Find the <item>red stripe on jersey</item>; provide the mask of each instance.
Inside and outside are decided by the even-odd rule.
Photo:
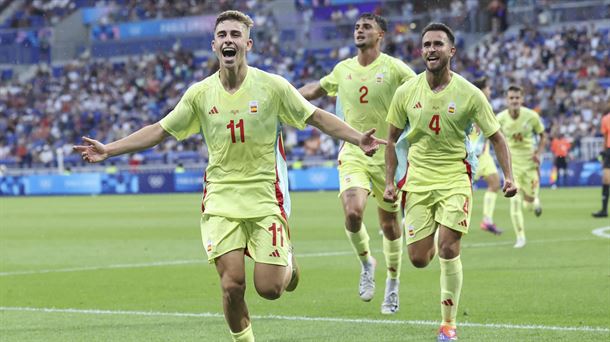
[[[279,181],[279,175],[277,169],[277,165],[276,167],[276,177],[275,188],[276,198],[280,211],[281,216],[284,218],[286,226],[287,236],[288,234],[288,239],[290,239],[290,230],[288,226],[288,218],[283,206],[284,204],[284,195],[281,190],[280,188]]]
[[[283,144],[283,139],[281,134],[279,134],[278,137],[278,145],[280,153],[284,161],[286,161],[286,156]]]
[[[205,197],[207,193],[207,173],[204,173],[204,178],[203,183],[204,181],[203,188],[203,193],[201,205],[201,212],[203,213],[205,208],[204,205],[204,203]]]
[[[409,164],[407,161],[407,167],[404,175],[400,180],[397,185],[398,189],[401,189],[404,185],[406,182],[409,168]]]
[[[466,167],[466,171],[468,175],[470,181],[472,184],[472,170],[471,166],[465,158],[463,161]]]
[[[346,142],[342,142],[338,151],[337,155],[338,157],[337,156],[338,165],[341,165],[341,160],[339,158],[341,152],[344,147],[345,143]]]

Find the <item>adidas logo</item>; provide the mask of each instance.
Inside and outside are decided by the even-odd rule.
[[[271,253],[268,255],[271,257],[280,257],[280,254],[278,250],[277,249],[275,250]]]
[[[419,100],[413,108],[416,109],[421,109],[422,107],[421,102],[420,104]]]
[[[464,220],[460,222],[457,224],[464,227],[468,227],[468,223],[467,220]]]
[[[446,299],[445,301],[444,299],[441,303],[446,306],[452,306],[454,305],[451,299]]]
[[[207,113],[210,115],[214,114],[218,114],[219,112],[216,107],[217,106],[213,106],[213,108]]]

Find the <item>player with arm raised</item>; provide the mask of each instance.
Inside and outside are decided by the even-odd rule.
[[[153,147],[171,135],[180,141],[198,132],[203,135],[209,149],[209,162],[205,171],[201,221],[202,240],[210,263],[214,263],[220,279],[224,313],[234,341],[255,341],[245,300],[245,258],[246,250],[255,262],[253,279],[256,290],[261,297],[272,300],[279,298],[284,291],[293,291],[297,285],[299,273],[294,258],[287,221],[289,208],[285,162],[280,132],[282,123],[302,129],[309,123],[332,136],[357,145],[368,155],[372,155],[383,141],[372,136],[374,129],[362,134],[331,114],[310,104],[284,78],[247,66],[246,55],[253,45],[249,35],[252,19],[239,11],[226,11],[217,16],[212,48],[220,63],[219,71],[190,87],[173,110],[159,122],[145,127],[125,138],[105,145],[93,139],[84,138],[86,145],[73,147],[87,162],[99,162],[113,156]]]
[[[491,107],[484,94],[461,76],[450,70],[450,62],[456,51],[453,31],[443,23],[431,23],[424,28],[422,34],[422,56],[426,65],[426,70],[397,89],[391,104],[387,120],[389,124],[388,144],[386,148],[386,186],[384,198],[392,204],[398,196],[395,181],[397,158],[395,145],[404,130],[409,144],[408,157],[409,164],[407,178],[402,190],[406,192],[405,215],[406,236],[409,258],[414,266],[420,268],[427,266],[439,249],[442,323],[437,336],[439,341],[456,340],[456,318],[462,283],[462,264],[460,259],[461,237],[468,232],[472,205],[471,170],[468,135],[474,122],[493,144],[504,174],[504,191],[506,198],[516,195],[510,163],[510,153]],[[435,235],[438,229],[438,246],[435,246]]]
[[[515,249],[525,247],[526,239],[522,206],[530,211],[534,211],[536,216],[540,216],[542,211],[539,198],[539,171],[541,156],[545,146],[545,135],[543,123],[536,112],[523,106],[523,89],[516,85],[510,85],[506,93],[506,100],[508,108],[498,114],[497,118],[500,123],[503,134],[507,137],[508,144],[512,157],[512,166],[515,177],[515,184],[522,195],[513,197],[510,206],[511,218],[516,237]],[[538,140],[538,145],[536,148],[536,140]]]
[[[317,82],[310,83],[299,89],[302,95],[307,99],[314,99],[325,95],[336,96],[340,99],[345,122],[358,129],[362,127],[375,127],[381,137],[388,131],[385,119],[395,89],[416,74],[401,61],[381,52],[381,45],[387,30],[387,21],[382,17],[369,13],[363,13],[356,21],[353,34],[355,44],[358,50],[357,56],[343,61],[336,65],[332,72]],[[345,216],[345,225],[346,233],[361,264],[359,295],[363,301],[370,301],[373,297],[375,289],[374,275],[376,262],[370,251],[369,236],[363,221],[363,216],[368,196],[372,193],[377,199],[379,224],[383,233],[383,248],[387,270],[386,288],[381,310],[382,314],[393,314],[399,310],[399,281],[402,251],[402,233],[397,219],[398,203],[388,203],[383,201],[385,167],[383,152],[372,158],[366,157],[361,151],[345,144],[340,151],[338,160],[339,164],[340,194]]]

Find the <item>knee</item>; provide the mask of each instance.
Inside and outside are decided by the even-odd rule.
[[[227,280],[229,281],[223,281],[222,286],[223,295],[224,299],[230,303],[235,302],[243,301],[246,286],[244,281]]]
[[[361,228],[362,222],[362,211],[357,208],[350,208],[346,210],[346,221],[348,228],[351,228],[356,230],[356,231]]]
[[[257,293],[262,297],[268,300],[275,300],[281,297],[283,290],[281,284],[267,284],[263,286],[255,286],[256,288]]]
[[[409,255],[412,265],[417,268],[423,268],[427,266],[430,262],[433,256],[433,253],[428,253],[428,255],[420,254],[413,255]]]
[[[439,242],[439,257],[445,259],[452,259],[458,256],[459,254],[459,250],[456,245],[447,243]]]

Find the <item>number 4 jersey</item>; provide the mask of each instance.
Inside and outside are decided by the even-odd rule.
[[[218,72],[190,87],[177,105],[160,123],[163,128],[178,140],[182,140],[196,133],[201,133],[206,141],[209,157],[208,165],[205,171],[202,210],[207,214],[236,218],[261,217],[274,214],[289,214],[290,208],[288,193],[287,173],[281,135],[281,124],[284,123],[303,130],[305,122],[316,108],[304,99],[292,85],[282,77],[264,72],[252,67],[248,67],[247,75],[238,91],[232,94],[228,93],[221,84]]]
[[[454,72],[448,85],[436,94],[430,89],[425,72],[418,75],[397,89],[391,104],[387,120],[392,125],[401,129],[408,127],[406,138],[409,144],[407,177],[403,190],[411,192],[421,192],[470,186],[473,169],[476,165],[476,157],[472,151],[468,137],[474,121],[480,128],[486,138],[498,131],[500,127],[491,107],[482,91]]]

